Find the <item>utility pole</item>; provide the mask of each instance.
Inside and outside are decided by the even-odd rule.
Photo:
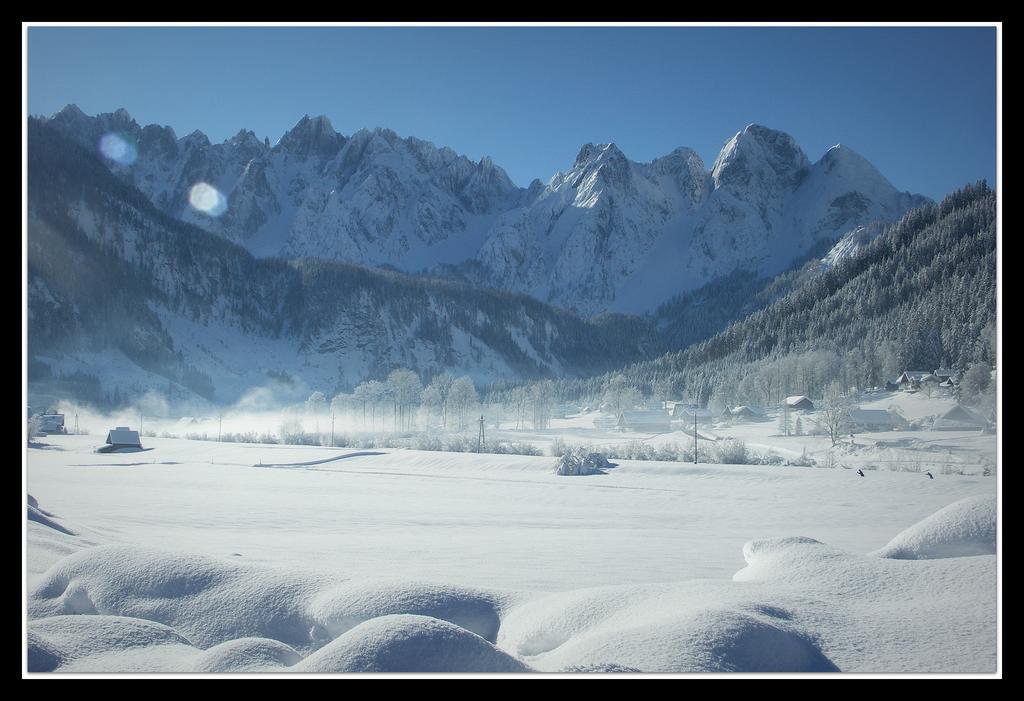
[[[332,411],[331,418],[331,447],[335,447],[335,435],[334,431],[335,419],[335,415]]]
[[[218,417],[218,442],[221,442],[222,428],[222,413],[220,413]]]
[[[76,408],[75,417],[75,435],[78,435],[79,433],[78,413]]]
[[[483,453],[483,448],[485,436],[484,430],[485,422],[484,417],[482,414],[479,419],[478,449],[479,450],[476,452]]]
[[[698,436],[697,431],[697,421],[696,408],[694,414],[694,465],[698,464],[697,451],[697,440]]]

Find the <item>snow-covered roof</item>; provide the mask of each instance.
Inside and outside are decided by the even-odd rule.
[[[668,424],[670,420],[668,414],[663,411],[650,411],[652,410],[642,411],[638,410],[636,411],[624,411],[619,414],[619,420],[626,423],[661,423]]]
[[[744,405],[733,408],[730,413],[735,416],[740,415],[751,415],[758,416],[762,415],[760,411],[749,406]]]
[[[106,442],[113,445],[141,445],[141,443],[138,431],[129,429],[128,427],[117,427],[109,431]]]
[[[811,402],[810,398],[804,395],[800,395],[796,396],[790,396],[785,399],[785,403],[789,406],[794,406],[804,401]]]
[[[910,380],[918,381],[927,376],[933,374],[929,371],[913,371],[906,371],[897,378],[897,383],[905,377]]]
[[[711,418],[715,415],[710,410],[703,408],[685,407],[687,406],[676,405],[673,412],[677,416],[684,414],[691,416],[696,416],[700,418]]]
[[[953,407],[939,417],[940,420],[950,420],[972,422],[983,426],[988,423],[985,418],[976,412],[969,408],[961,405],[958,405]]]
[[[892,425],[893,421],[891,416],[888,411],[877,409],[850,409],[848,413],[850,418],[854,423],[861,424],[886,425]]]

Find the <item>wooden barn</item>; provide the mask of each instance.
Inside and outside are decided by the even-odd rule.
[[[786,405],[792,410],[796,410],[813,411],[815,407],[812,401],[806,396],[800,395],[788,397],[785,400]]]

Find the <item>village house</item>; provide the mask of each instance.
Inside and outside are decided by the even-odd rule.
[[[618,416],[617,427],[621,430],[626,430],[647,433],[659,433],[671,431],[669,415],[665,411],[658,410],[654,411],[621,411]]]
[[[915,371],[905,371],[896,379],[895,384],[903,391],[916,391],[920,386],[922,379],[932,374],[930,371]]]
[[[894,430],[896,423],[892,415],[887,410],[871,409],[864,409],[856,408],[848,410],[848,418],[852,430],[861,431],[883,431]]]
[[[983,417],[969,408],[958,405],[941,415],[933,422],[932,429],[937,430],[964,431],[971,431],[984,430],[990,423]]]
[[[729,409],[722,413],[721,419],[739,423],[740,422],[761,421],[766,419],[765,415],[760,411],[749,406],[744,405]]]
[[[680,403],[675,405],[671,414],[672,419],[683,423],[688,426],[692,426],[695,422],[699,425],[709,424],[714,421],[714,414],[710,410],[686,405]]]
[[[108,432],[105,445],[98,449],[97,452],[111,452],[120,449],[141,449],[142,447],[138,430],[132,430],[128,427],[117,427]]]
[[[809,398],[803,395],[787,397],[785,400],[786,405],[792,410],[814,411],[814,404]]]

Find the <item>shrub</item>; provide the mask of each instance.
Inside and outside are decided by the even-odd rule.
[[[718,462],[722,464],[748,464],[749,457],[747,451],[745,443],[741,440],[737,439],[726,439],[716,445],[718,456]]]

